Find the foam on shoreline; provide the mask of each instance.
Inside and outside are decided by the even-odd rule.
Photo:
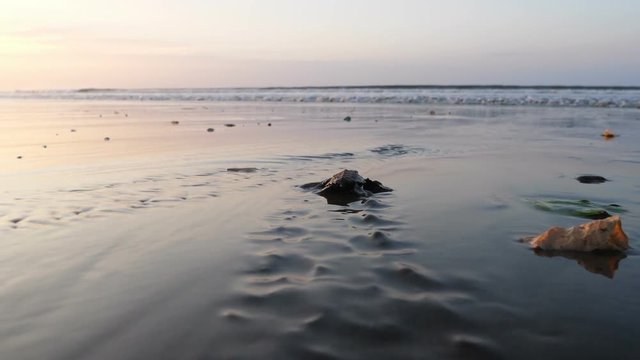
[[[539,107],[598,107],[621,108],[640,108],[640,88],[630,87],[508,87],[501,86],[457,87],[417,87],[383,87],[269,88],[157,89],[95,89],[24,91],[8,92],[0,92],[0,98],[21,99],[97,100],[126,101],[153,101],[260,102],[329,103],[366,104],[413,104],[436,105],[534,106]]]

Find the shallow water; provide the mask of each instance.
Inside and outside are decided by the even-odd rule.
[[[640,197],[638,170],[640,111],[636,109],[595,109],[390,105],[224,103],[175,103],[16,101],[1,101],[0,196],[0,308],[0,358],[21,359],[299,358],[494,359],[635,358],[640,348],[635,320],[640,317],[638,249]],[[585,200],[624,207],[623,224],[633,248],[625,254],[596,256],[571,253],[535,253],[517,240],[555,225],[571,226],[587,220],[536,208],[531,202],[553,199]],[[332,205],[298,185],[323,179],[344,168],[354,169],[396,190],[345,206]],[[585,174],[602,175],[612,181],[600,184],[580,184],[574,177]],[[608,142],[598,135],[608,127],[622,135]]]

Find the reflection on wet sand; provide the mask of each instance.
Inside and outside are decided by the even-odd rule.
[[[636,175],[639,131],[627,124],[640,124],[640,112],[606,109],[606,113],[621,119],[622,137],[600,148],[589,143],[602,126],[602,110],[497,107],[437,109],[437,113],[456,112],[446,120],[417,105],[358,106],[357,117],[348,127],[340,120],[352,109],[340,104],[209,104],[202,108],[191,103],[103,102],[31,102],[0,105],[0,240],[0,359],[472,359],[636,359],[640,332],[628,319],[640,318],[636,268],[631,261],[613,282],[587,274],[564,259],[538,259],[523,246],[507,243],[517,234],[531,234],[548,224],[573,225],[580,221],[554,212],[555,206],[584,208],[597,203],[626,211],[629,237],[637,248],[639,208]],[[312,191],[302,191],[299,184],[323,179],[341,169],[358,169],[396,189],[342,205],[328,204]],[[575,258],[587,270],[612,278],[625,255],[539,252],[539,256]],[[615,180],[596,187],[581,185],[569,177],[594,171]],[[550,212],[522,203],[522,198],[550,202]],[[564,121],[576,122],[569,132],[559,130]],[[110,115],[127,109],[127,119]],[[557,276],[564,265],[571,270]]]
[[[554,251],[535,249],[534,253],[539,256],[548,257],[555,257],[560,256],[572,260],[576,260],[578,264],[591,273],[600,274],[612,279],[618,269],[620,261],[626,258],[626,254],[622,252],[581,252],[559,251]]]

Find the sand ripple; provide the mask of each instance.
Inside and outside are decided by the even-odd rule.
[[[478,302],[468,291],[470,285],[468,280],[442,275],[424,267],[414,261],[421,251],[421,245],[402,239],[407,225],[394,213],[394,195],[379,196],[343,207],[329,206],[312,194],[301,192],[295,195],[309,201],[291,198],[284,200],[289,207],[267,217],[269,228],[248,235],[252,249],[246,260],[247,267],[239,274],[235,291],[228,296],[224,310],[219,315],[232,326],[229,331],[236,344],[251,343],[234,354],[238,358],[250,358],[257,356],[273,358],[359,359],[364,358],[459,358],[477,359],[500,358],[500,350],[491,339],[483,335],[459,308],[460,304],[472,304]]]

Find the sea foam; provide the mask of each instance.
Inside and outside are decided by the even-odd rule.
[[[589,107],[640,108],[640,87],[561,87],[467,86],[379,86],[377,87],[316,87],[294,88],[226,88],[144,89],[93,89],[0,92],[0,98],[83,100],[154,101],[196,101],[219,102],[283,102],[308,103],[403,104],[465,105],[518,106],[557,107]]]

